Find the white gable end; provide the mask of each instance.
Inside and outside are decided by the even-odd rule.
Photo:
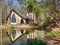
[[[8,22],[11,24],[20,24],[22,17],[21,17],[16,13],[13,11],[12,12],[9,18],[8,17]],[[16,22],[12,22],[13,14],[15,16]],[[25,20],[24,21],[25,23]]]

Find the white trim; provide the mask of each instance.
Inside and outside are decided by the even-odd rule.
[[[16,22],[12,22],[9,24],[18,24]]]

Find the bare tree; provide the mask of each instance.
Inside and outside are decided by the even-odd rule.
[[[6,6],[7,10],[7,14],[9,14],[11,9],[12,9],[13,5],[13,0],[7,0],[7,5]]]
[[[0,1],[0,24],[2,24],[2,5],[1,0]]]
[[[6,13],[5,4],[5,0],[0,0],[0,4],[1,12],[0,18],[1,16],[1,23],[4,23],[6,18],[5,15],[6,17]]]

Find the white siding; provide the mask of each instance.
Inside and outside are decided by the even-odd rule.
[[[8,23],[13,24],[20,24],[22,17],[18,16],[14,11],[12,11],[11,16],[9,17],[8,21]],[[12,23],[14,22],[11,22],[11,18],[10,18],[11,17],[14,15],[12,14],[14,14],[16,18],[16,22]],[[25,21],[24,19],[24,23],[27,23]]]
[[[23,19],[14,12],[12,12],[11,16],[12,18],[13,14],[15,15],[16,19],[16,23],[20,23],[20,20]]]

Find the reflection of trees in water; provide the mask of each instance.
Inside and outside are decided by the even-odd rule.
[[[5,31],[5,28],[4,30],[0,29],[0,45],[10,45],[11,44],[10,40],[7,35]]]

